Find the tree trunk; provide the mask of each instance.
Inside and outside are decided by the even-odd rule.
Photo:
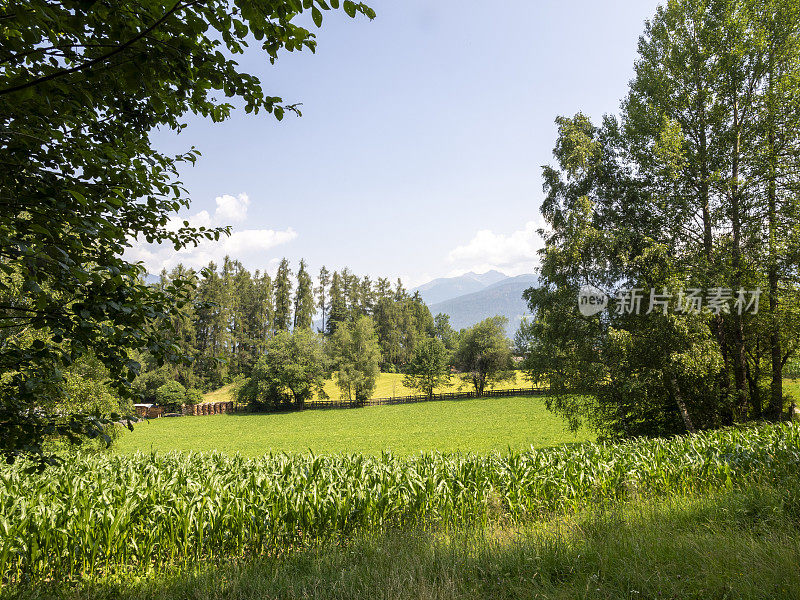
[[[733,235],[732,248],[733,285],[737,291],[741,286],[742,274],[740,189],[739,185],[740,155],[741,136],[738,99],[734,99],[733,107],[734,115],[733,129],[735,134],[732,162],[730,201],[730,214]],[[737,396],[737,405],[740,418],[747,419],[749,405],[746,381],[746,354],[745,349],[742,316],[735,311],[733,317],[734,373]]]
[[[769,97],[769,109],[768,158],[769,162],[768,181],[768,250],[769,254],[768,273],[771,370],[771,379],[770,399],[768,411],[768,418],[775,420],[780,419],[783,407],[783,364],[781,339],[778,315],[779,307],[778,290],[779,276],[778,272],[777,241],[778,226],[777,219],[777,176],[774,111],[773,82],[773,75],[774,63],[772,53],[770,56]]]
[[[703,251],[707,263],[706,268],[706,276],[711,271],[714,260],[713,241],[713,228],[710,204],[710,179],[708,161],[708,141],[707,122],[704,96],[701,86],[698,85],[697,104],[699,119],[699,139],[700,145],[698,158],[699,168],[699,199],[702,211],[703,233]],[[719,316],[714,319],[713,329],[723,358],[723,368],[719,375],[720,386],[722,391],[720,402],[714,409],[714,419],[717,423],[730,421],[731,417],[723,403],[727,403],[730,391],[729,366],[724,320]]]
[[[677,380],[674,375],[669,378],[670,386],[681,416],[687,429],[691,433],[696,433],[696,429],[692,421],[685,403],[682,396]]]

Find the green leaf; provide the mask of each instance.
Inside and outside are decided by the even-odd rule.
[[[317,27],[321,27],[323,21],[323,17],[321,12],[315,5],[312,9],[312,17],[314,22]]]

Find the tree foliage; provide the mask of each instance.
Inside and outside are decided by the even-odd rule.
[[[462,379],[472,385],[477,396],[482,396],[486,387],[513,378],[511,344],[504,332],[508,318],[499,316],[486,319],[470,328],[462,331],[456,351],[453,358],[453,362],[457,369],[462,372]]]
[[[323,1],[265,0],[182,0],[166,3],[151,0],[115,3],[78,1],[14,0],[0,8],[0,162],[0,276],[14,281],[14,293],[3,292],[0,316],[3,335],[0,347],[0,437],[3,455],[12,462],[19,455],[42,455],[40,441],[55,426],[53,417],[40,408],[68,366],[91,349],[109,371],[110,379],[122,395],[140,368],[129,351],[143,348],[159,361],[177,357],[181,348],[151,324],[162,318],[166,323],[184,299],[185,282],[178,278],[163,288],[147,287],[139,278],[143,268],[122,257],[133,239],[170,244],[177,249],[225,233],[184,224],[176,229],[165,227],[171,216],[190,202],[176,175],[180,165],[196,161],[196,150],[172,157],[157,151],[150,143],[150,133],[158,127],[179,131],[188,112],[220,122],[230,114],[234,97],[250,112],[267,111],[279,119],[295,107],[265,93],[259,78],[242,71],[234,57],[255,40],[271,62],[282,52],[315,48],[314,34],[294,22],[299,13],[309,8],[317,26],[329,5]],[[75,414],[69,435],[98,434],[102,429],[97,421]],[[369,7],[346,0],[342,6],[347,14],[375,16]],[[36,339],[30,342],[21,332],[36,331]]]
[[[180,405],[186,402],[187,396],[187,390],[181,384],[173,380],[167,382],[156,390],[156,402],[160,405]]]
[[[330,340],[329,352],[336,369],[334,375],[342,396],[348,400],[363,403],[371,397],[374,390],[377,377],[380,372],[381,353],[373,321],[370,316],[362,316],[338,327]]]
[[[541,208],[548,225],[539,287],[525,293],[536,319],[526,327],[527,365],[531,378],[549,383],[557,393],[551,405],[574,425],[585,419],[607,437],[677,433],[762,418],[779,419],[786,407],[782,389],[783,367],[798,348],[800,283],[796,253],[800,218],[797,190],[800,161],[800,6],[793,0],[678,0],[660,7],[641,38],[635,72],[619,118],[608,116],[597,126],[583,114],[557,119],[556,166],[544,168],[546,198]],[[704,297],[714,290],[763,290],[759,313],[703,309],[699,314],[679,309],[680,291],[698,289]],[[614,310],[589,318],[577,312],[577,291],[588,283],[614,298],[619,289],[644,289],[642,315]],[[647,313],[650,289],[671,294],[667,309]]]
[[[442,341],[436,338],[426,338],[416,344],[412,360],[406,368],[406,373],[402,383],[407,387],[418,391],[428,397],[432,397],[435,389],[450,383],[451,376],[450,369],[450,354]]]
[[[313,397],[315,393],[322,398],[326,398],[324,383],[327,377],[327,357],[324,350],[321,336],[304,328],[289,332],[282,331],[267,342],[265,352],[256,363],[251,375],[238,390],[238,401],[256,409],[284,404],[300,405]]]

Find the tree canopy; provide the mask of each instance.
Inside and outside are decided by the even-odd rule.
[[[304,328],[290,332],[281,331],[267,342],[265,352],[257,361],[250,376],[238,391],[238,402],[258,408],[268,405],[292,404],[299,405],[312,398],[315,393],[322,398],[326,398],[324,383],[327,377],[327,358],[323,346],[321,336]]]
[[[179,131],[188,112],[220,122],[229,115],[237,97],[248,113],[266,111],[279,119],[298,108],[266,93],[258,77],[243,71],[234,58],[255,40],[272,63],[282,51],[315,50],[314,35],[294,21],[306,9],[319,27],[324,9],[339,8],[339,1],[259,0],[148,0],[133,2],[14,0],[0,8],[0,162],[0,275],[2,282],[0,305],[0,370],[3,376],[0,392],[0,450],[9,461],[20,455],[42,455],[41,441],[49,432],[98,433],[102,422],[75,415],[69,421],[40,409],[43,398],[52,395],[52,385],[62,379],[62,370],[91,349],[109,371],[111,381],[124,395],[140,367],[130,352],[142,348],[159,360],[178,357],[181,348],[152,323],[159,318],[166,322],[185,298],[186,282],[179,278],[162,288],[147,287],[140,279],[142,267],[123,258],[133,240],[172,244],[176,249],[225,234],[225,230],[166,226],[174,213],[190,204],[177,175],[179,165],[197,160],[195,148],[179,156],[167,156],[150,145],[150,133],[158,127]],[[341,6],[348,15],[375,16],[369,7],[346,0]]]
[[[634,76],[619,118],[607,116],[597,125],[583,114],[557,119],[556,165],[544,168],[546,198],[541,208],[548,225],[539,287],[525,294],[536,317],[524,333],[528,344],[527,367],[532,378],[548,382],[557,394],[551,405],[574,424],[586,420],[608,437],[675,433],[763,418],[778,419],[784,414],[783,369],[800,342],[798,249],[800,214],[797,191],[800,160],[800,6],[792,0],[677,0],[660,7],[641,38]],[[615,299],[624,289],[643,291],[642,310],[608,310],[590,318],[580,313],[576,302],[580,288],[589,285]],[[734,302],[745,292],[749,300],[760,291],[760,310],[740,310]],[[697,311],[685,303],[687,297],[713,298],[715,294],[728,304],[704,303]]]
[[[491,385],[513,377],[511,343],[505,334],[506,317],[497,316],[486,319],[461,333],[453,359],[455,367],[462,372],[464,380],[470,383],[473,387],[477,396],[482,396],[487,385]]]
[[[372,318],[368,316],[361,316],[356,319],[338,326],[330,341],[329,351],[336,368],[334,375],[343,397],[360,404],[371,398],[380,369],[381,353]]]
[[[427,338],[422,340],[415,346],[413,358],[406,368],[406,375],[403,380],[403,384],[409,388],[417,390],[431,398],[436,388],[449,384],[451,376],[450,369],[450,355],[444,343],[439,338]]]

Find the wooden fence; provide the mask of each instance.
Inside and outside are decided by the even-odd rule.
[[[360,403],[353,401],[308,401],[302,404],[296,404],[288,402],[277,406],[266,407],[262,410],[257,412],[285,412],[307,410],[351,409],[371,406],[394,405],[417,403],[432,401],[451,401],[471,399],[478,397],[474,391],[436,394],[430,397],[425,395],[415,395],[386,398],[376,398]],[[140,411],[137,405],[137,411],[140,417],[151,418],[158,418],[165,415],[199,416],[251,411],[248,407],[235,405],[233,401],[188,405],[168,405],[162,406],[148,405],[147,409]],[[494,397],[531,396],[547,395],[548,390],[544,388],[525,388],[523,389],[486,390],[481,397],[488,398]]]
[[[416,395],[386,398],[375,398],[359,403],[352,401],[308,401],[300,405],[291,403],[265,409],[264,412],[277,412],[303,410],[316,410],[358,408],[372,406],[395,405],[417,403],[432,401],[450,401],[472,399],[478,397],[474,391],[458,392],[435,394],[430,397],[426,395]],[[486,390],[481,397],[486,398],[494,397],[531,396],[547,395],[549,389],[539,388],[525,388],[521,389]]]

